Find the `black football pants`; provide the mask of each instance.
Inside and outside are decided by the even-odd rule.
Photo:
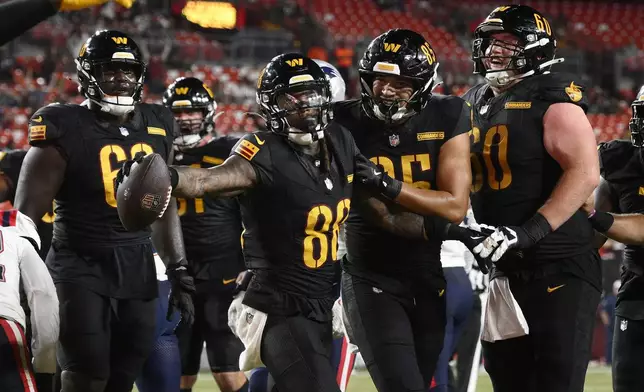
[[[436,292],[428,289],[412,298],[402,297],[389,293],[358,277],[343,272],[342,281],[342,301],[349,323],[347,327],[351,342],[357,345],[375,385],[379,392],[423,392],[428,391],[443,344],[446,320],[446,305],[444,291]]]
[[[644,320],[636,320],[630,319],[620,316],[616,316],[613,341],[612,375],[614,392],[621,392],[644,391],[644,370],[642,366],[642,362],[644,355]]]
[[[539,279],[526,281],[510,278],[510,287],[515,298],[522,310],[529,326],[529,335],[492,343],[483,342],[485,368],[490,376],[495,392],[583,392],[586,372],[591,355],[591,348],[595,316],[600,298],[600,292],[586,281],[571,275],[556,274]]]
[[[70,283],[57,283],[56,287],[60,306],[60,335],[57,353],[58,361],[63,371],[68,371],[81,374],[95,380],[108,380],[104,392],[130,392],[152,348],[155,338],[157,299],[146,300],[138,299],[115,299],[102,296],[81,286]],[[63,379],[62,392],[66,392],[65,380]]]
[[[261,359],[272,376],[279,392],[339,392],[340,390],[336,381],[336,373],[330,361],[332,346],[332,323],[314,321],[301,315],[287,316],[269,315],[263,332],[261,346]]]

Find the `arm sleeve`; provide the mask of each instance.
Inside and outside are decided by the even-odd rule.
[[[57,13],[57,12],[51,0],[12,0],[0,4],[0,19],[3,21],[0,24],[0,45],[6,44],[27,31],[39,23],[47,19]]]
[[[469,132],[472,128],[472,112],[471,105],[466,101],[457,97],[450,97],[448,101],[448,105],[446,108],[446,112],[450,114],[446,117],[452,119],[452,126],[448,128],[451,133],[444,136],[446,141],[461,134]]]
[[[33,357],[33,365],[35,373],[56,373],[56,345],[59,335],[59,303],[53,281],[45,265],[31,244],[25,239],[21,239],[22,251],[20,260],[21,266],[21,278],[31,311],[32,339],[31,345]]]

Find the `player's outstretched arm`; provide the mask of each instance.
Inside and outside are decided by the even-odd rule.
[[[44,147],[31,147],[26,156],[20,172],[15,198],[15,208],[30,218],[33,222],[38,222],[46,212],[50,209],[55,196],[62,185],[66,169],[67,163],[56,147],[52,146]]]
[[[562,175],[546,203],[538,211],[548,222],[553,230],[557,229],[573,215],[586,201],[598,185],[600,176],[599,164],[595,136],[591,126],[582,108],[570,103],[555,103],[550,106],[546,112],[543,119],[544,132],[543,139],[545,149],[560,166],[563,171]]]
[[[257,183],[257,175],[255,170],[249,161],[237,155],[232,155],[222,164],[218,166],[210,168],[194,168],[182,166],[170,166],[173,190],[173,196],[188,198],[196,198],[208,195],[212,197],[220,197],[225,196],[230,197],[238,195],[251,188]]]
[[[420,189],[392,178],[365,159],[357,159],[356,164],[357,177],[361,183],[379,192],[387,198],[406,208],[410,211],[422,215],[439,216],[457,224],[463,221],[467,211],[471,182],[470,149],[470,142],[468,134],[464,133],[452,138],[443,145],[440,150],[437,177],[437,190]]]

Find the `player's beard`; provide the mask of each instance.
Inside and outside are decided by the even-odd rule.
[[[318,120],[319,115],[310,115],[305,117],[301,117],[297,114],[287,116],[287,122],[289,126],[288,131],[288,140],[298,145],[307,146],[311,145],[318,140],[324,138],[324,130]]]

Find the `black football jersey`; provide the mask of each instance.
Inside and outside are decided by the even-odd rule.
[[[614,197],[613,203],[613,212],[625,214],[634,213],[644,214],[644,151],[633,146],[630,141],[620,140],[616,140],[600,144],[598,150],[599,154],[601,175],[609,184]],[[627,245],[625,249],[623,266],[628,271],[622,275],[623,281],[618,298],[618,307],[624,307],[623,301],[644,301],[644,246]],[[644,320],[644,308],[641,303],[637,306],[640,317],[635,318]]]
[[[436,189],[436,174],[438,166],[440,149],[444,143],[456,136],[468,132],[471,128],[470,107],[460,97],[433,96],[424,109],[400,126],[394,128],[384,129],[382,123],[369,118],[361,108],[361,101],[357,100],[341,102],[335,105],[334,116],[335,121],[350,130],[361,153],[373,162],[382,166],[388,175],[419,188]],[[440,260],[440,243],[421,239],[411,239],[395,235],[375,226],[365,219],[357,209],[353,209],[347,222],[346,231],[348,255],[342,266],[349,272],[368,278],[367,274],[377,274],[373,278],[393,277],[406,280],[415,277],[439,277],[439,284],[443,278]],[[387,201],[392,209],[400,208]]]
[[[202,198],[190,199],[177,198],[179,217],[180,215],[186,253],[193,274],[199,285],[207,281],[209,286],[234,285],[237,276],[244,268],[244,264],[241,249],[241,235],[242,229],[240,208],[236,198],[212,198],[207,196]],[[237,138],[219,137],[202,146],[175,152],[174,165],[209,168],[223,163],[238,140]]]
[[[543,141],[543,117],[550,105],[557,103],[572,103],[587,110],[587,102],[581,88],[575,84],[575,80],[564,75],[550,73],[527,78],[495,98],[487,84],[476,85],[463,96],[473,107],[473,128],[471,134],[472,148],[472,206],[478,222],[494,226],[511,225],[520,226],[533,216],[549,197],[562,174],[561,166],[546,152]],[[519,253],[510,252],[496,264],[498,269],[504,271],[531,268],[538,264],[592,252],[591,241],[594,233],[585,213],[580,210],[559,228],[544,238],[535,246]],[[514,255],[523,257],[523,262],[513,260]]]
[[[8,200],[13,204],[20,171],[23,162],[26,155],[27,150],[14,150],[12,151],[0,152],[0,171],[7,176],[12,183],[12,189]],[[40,256],[44,259],[46,256],[51,244],[54,216],[54,205],[52,202],[52,208],[44,215],[40,221],[36,223],[41,242]]]
[[[174,120],[170,111],[163,106],[148,104],[138,104],[131,121],[121,126],[102,122],[93,111],[84,106],[68,104],[52,104],[42,108],[33,115],[29,124],[29,143],[36,147],[52,145],[56,147],[67,162],[65,178],[55,199],[54,239],[78,247],[126,245],[147,242],[150,236],[150,229],[133,232],[127,231],[120,222],[117,211],[114,180],[122,164],[139,152],[160,154],[166,161],[171,151],[174,128]]]
[[[239,197],[244,227],[243,238],[243,253],[248,268],[273,271],[271,283],[284,291],[310,298],[320,298],[332,295],[334,285],[337,281],[337,269],[339,228],[349,215],[356,148],[352,136],[341,127],[331,124],[328,129],[334,152],[330,172],[323,175],[320,160],[301,152],[282,136],[269,132],[259,132],[247,135],[239,141],[232,152],[248,160],[255,169],[259,184]]]

